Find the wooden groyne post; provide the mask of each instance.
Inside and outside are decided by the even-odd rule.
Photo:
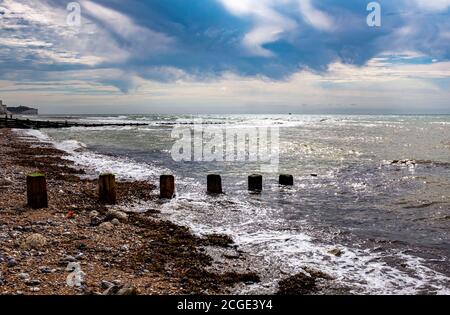
[[[216,174],[209,174],[207,177],[207,192],[211,194],[222,194],[223,192],[222,187],[222,183],[221,176]]]
[[[261,192],[262,190],[262,182],[263,180],[262,175],[255,174],[248,176],[248,190],[254,192]]]
[[[27,176],[27,205],[33,209],[37,209],[48,208],[48,199],[46,179],[44,174],[38,173],[34,173]]]
[[[108,204],[113,204],[111,205],[117,204],[115,175],[111,174],[107,173],[109,174],[102,174],[99,176],[98,187],[99,199],[101,203]]]
[[[160,178],[160,198],[165,199],[172,199],[175,195],[175,179],[173,175],[161,175]]]
[[[279,184],[285,186],[293,186],[294,184],[294,177],[291,175],[285,174],[281,174],[279,177]]]

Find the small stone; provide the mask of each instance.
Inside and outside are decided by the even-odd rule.
[[[32,234],[27,237],[22,245],[23,248],[28,249],[32,249],[39,250],[44,248],[47,244],[47,240],[43,235],[36,233],[34,234]]]
[[[110,288],[114,286],[114,284],[108,281],[104,280],[102,280],[101,285],[102,288],[105,289],[105,290]]]
[[[30,279],[30,275],[27,273],[20,273],[19,276],[20,279],[24,280],[28,280]]]
[[[110,287],[103,292],[102,295],[116,295],[118,291],[119,292],[120,289],[121,288],[115,285],[114,285]]]
[[[333,250],[328,251],[328,253],[337,257],[340,257],[342,254],[343,253],[342,250],[341,250],[337,248],[335,249],[331,249]]]
[[[76,262],[76,258],[72,256],[68,255],[66,255],[62,257],[59,261],[59,265],[63,266],[67,265],[67,264],[72,262]]]
[[[39,292],[40,290],[40,288],[38,287],[34,287],[30,288],[30,291],[33,292]]]
[[[125,287],[121,289],[117,292],[117,295],[121,295],[128,296],[137,295],[137,289],[133,287]]]
[[[126,213],[116,210],[114,210],[110,209],[107,213],[106,217],[107,217],[108,220],[117,219],[122,222],[126,221],[128,220],[128,216]]]
[[[28,286],[30,286],[35,287],[40,285],[41,283],[41,281],[39,280],[28,280],[24,283]]]
[[[105,221],[105,218],[103,217],[95,217],[91,218],[91,220],[90,225],[93,226],[98,226]]]
[[[7,265],[9,268],[17,266],[17,262],[14,258],[10,258],[9,260],[8,258],[8,262]]]
[[[116,218],[115,218],[110,222],[115,226],[119,226],[120,225],[120,221]]]
[[[114,229],[114,225],[112,223],[108,222],[104,222],[99,225],[99,228],[104,231],[112,231]]]
[[[92,218],[95,218],[99,216],[99,212],[94,210],[95,211],[91,211],[89,214],[89,216],[92,220]]]
[[[55,269],[51,269],[48,267],[43,266],[45,267],[40,267],[39,269],[41,273],[48,274],[56,272],[56,270]]]

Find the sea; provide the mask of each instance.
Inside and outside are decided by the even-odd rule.
[[[58,148],[67,152],[67,158],[87,170],[87,176],[96,177],[99,173],[112,172],[121,180],[147,180],[158,185],[160,174],[173,174],[176,178],[177,193],[175,199],[127,205],[127,210],[144,212],[150,209],[161,209],[161,217],[189,227],[197,234],[219,233],[230,235],[241,250],[251,257],[262,276],[262,282],[239,289],[241,294],[274,293],[279,280],[303,271],[308,266],[333,276],[333,281],[351,294],[450,294],[450,116],[266,115],[67,115],[62,116],[39,116],[44,120],[64,120],[87,123],[145,123],[145,126],[109,126],[87,128],[47,129],[26,132],[44,141],[51,141]],[[272,131],[269,143],[277,148],[276,167],[271,169],[250,152],[237,160],[185,159],[181,161],[173,156],[182,130],[192,130],[193,138],[201,134],[202,140],[193,143],[206,143],[205,133],[193,133],[203,128],[221,133],[257,130],[242,141],[235,140],[236,151],[250,151],[249,142],[267,144],[267,130]],[[206,194],[207,174],[222,175],[223,195]],[[248,192],[247,180],[250,174],[263,174],[263,189],[260,194]],[[294,186],[279,186],[279,174],[291,174],[294,178]]]

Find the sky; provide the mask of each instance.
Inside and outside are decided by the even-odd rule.
[[[381,114],[450,113],[450,0],[380,0],[381,25],[372,27],[367,24],[369,0],[89,0],[72,1],[54,0],[0,0],[0,99],[12,106],[25,105],[39,108],[41,113],[71,114],[90,113],[302,113],[307,114],[330,113]],[[80,19],[77,24],[78,8]]]

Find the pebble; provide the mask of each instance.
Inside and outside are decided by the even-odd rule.
[[[89,216],[91,219],[99,216],[99,212],[94,210],[93,212],[92,210],[89,214]]]
[[[19,278],[21,278],[23,280],[28,280],[30,279],[30,275],[27,273],[21,273],[19,274]]]
[[[8,259],[7,265],[9,268],[17,266],[17,261],[13,258],[9,258],[11,259]]]
[[[66,265],[71,262],[76,262],[76,258],[72,256],[68,255],[66,255],[62,257],[59,261],[59,265]]]
[[[116,218],[115,218],[110,222],[115,226],[119,226],[120,225],[120,221]]]
[[[112,231],[114,229],[114,225],[112,223],[108,222],[104,222],[99,225],[99,228],[104,231]]]
[[[117,295],[122,295],[126,296],[137,295],[137,289],[133,287],[125,287],[121,289],[117,292]]]
[[[128,219],[128,215],[125,213],[117,210],[109,209],[107,213],[107,219],[117,219],[122,222],[127,221]]]
[[[101,285],[102,288],[106,290],[107,289],[111,288],[111,287],[115,285],[111,282],[104,280],[102,280]]]
[[[137,290],[135,287],[120,285],[120,281],[116,280],[111,283],[106,281],[105,280],[105,284],[111,285],[101,294],[103,295],[137,295]],[[103,286],[103,281],[102,284]]]
[[[116,293],[121,289],[117,286],[114,285],[110,287],[105,290],[102,294],[103,295],[116,295]]]
[[[45,267],[40,267],[39,269],[41,273],[48,274],[55,273],[56,271],[56,269],[52,269],[48,267],[43,266]]]
[[[47,245],[47,239],[42,235],[37,233],[27,236],[23,244],[23,247],[27,249],[33,249],[37,250],[42,249]]]
[[[91,218],[91,220],[90,225],[93,226],[98,226],[102,223],[104,222],[105,218],[103,217],[95,217]]]
[[[37,286],[41,284],[41,281],[39,280],[28,280],[24,283],[28,286],[36,287]]]
[[[328,253],[337,257],[340,257],[342,254],[343,253],[342,250],[341,250],[337,248],[335,249],[331,249],[333,250],[328,251]]]

